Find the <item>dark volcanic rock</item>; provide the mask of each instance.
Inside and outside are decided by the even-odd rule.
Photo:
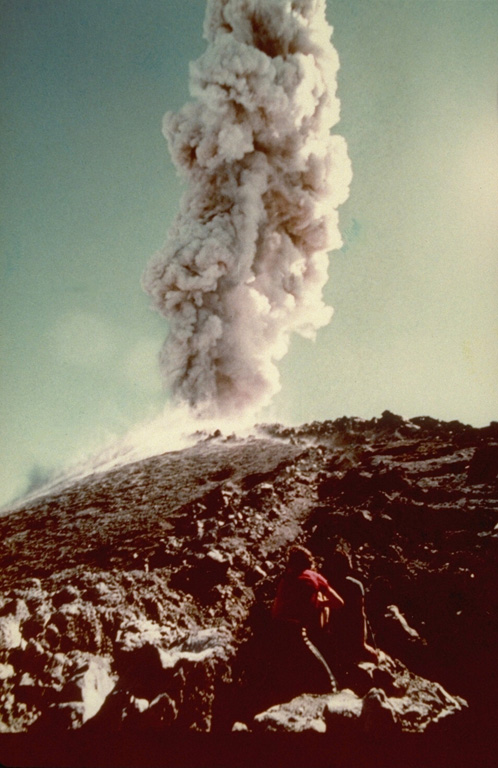
[[[475,452],[470,462],[468,473],[468,481],[473,484],[488,483],[496,482],[498,475],[498,443],[493,443],[488,445],[478,447]]]
[[[90,733],[103,743],[110,735],[155,734],[169,741],[182,732],[209,733],[217,746],[225,742],[237,720],[232,738],[261,739],[267,731],[312,733],[326,753],[346,732],[350,743],[376,732],[391,741],[406,733],[449,732],[453,737],[468,728],[482,740],[491,733],[487,703],[496,699],[495,657],[498,638],[498,554],[497,433],[493,426],[483,429],[423,417],[409,421],[386,411],[379,420],[342,419],[293,428],[270,424],[246,440],[213,436],[186,450],[160,456],[67,484],[0,516],[0,683],[0,731],[7,733],[42,733],[54,741],[67,729]],[[364,584],[370,643],[383,649],[379,667],[337,668],[340,693],[327,694],[327,676],[306,649],[280,644],[269,611],[285,561],[286,548],[294,542],[311,547],[326,574],[329,556],[338,545],[352,552],[356,575]]]
[[[360,666],[369,678],[371,686],[365,695],[361,696],[353,690],[347,689],[332,694],[299,696],[287,703],[275,705],[265,712],[256,715],[254,722],[256,729],[290,732],[314,731],[322,733],[347,729],[349,733],[355,730],[390,737],[397,731],[421,733],[439,720],[462,711],[467,705],[463,699],[449,695],[439,684],[430,682],[414,675],[403,665],[382,654],[377,668],[367,662]],[[393,692],[388,696],[386,689]],[[352,727],[354,720],[356,727]]]

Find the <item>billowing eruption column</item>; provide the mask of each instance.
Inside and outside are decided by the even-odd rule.
[[[152,258],[142,281],[159,312],[169,319],[169,334],[160,356],[162,368],[175,400],[189,403],[200,415],[221,416],[267,404],[280,385],[276,362],[287,352],[291,331],[313,338],[317,329],[329,322],[333,310],[322,303],[322,290],[327,280],[328,251],[342,246],[336,209],[347,198],[351,172],[345,139],[329,132],[339,118],[339,102],[335,96],[338,57],[329,39],[332,31],[325,18],[325,0],[208,0],[204,33],[209,45],[201,58],[190,66],[190,89],[194,102],[186,104],[178,114],[166,113],[163,128],[174,163],[188,184],[164,248]]]

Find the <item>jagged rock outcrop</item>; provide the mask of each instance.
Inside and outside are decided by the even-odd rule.
[[[301,695],[286,703],[275,705],[266,711],[255,716],[253,726],[258,730],[292,732],[316,731],[320,733],[357,730],[378,735],[384,734],[387,739],[396,732],[422,733],[430,726],[445,718],[460,712],[467,707],[467,702],[460,697],[450,695],[437,683],[431,682],[413,674],[401,663],[381,653],[378,665],[368,662],[359,664],[356,670],[357,690],[368,688],[362,697],[358,692],[347,688],[331,694]]]
[[[498,434],[494,425],[481,429],[422,417],[411,421],[387,412],[379,420],[343,419],[291,428],[268,424],[250,439],[206,435],[191,449],[152,458],[56,488],[0,516],[0,731],[4,733],[61,733],[65,729],[124,735],[132,732],[230,734],[255,739],[268,730],[310,730],[326,739],[345,727],[364,734],[374,727],[393,733],[427,732],[457,721],[482,724],[487,714],[483,702],[496,696],[496,681],[492,675],[498,630],[498,492],[495,457]],[[383,664],[372,675],[365,666],[340,679],[340,697],[331,697],[306,659],[279,675],[269,612],[289,544],[297,542],[312,548],[326,576],[328,556],[339,543],[352,549],[357,574],[365,586],[371,641],[384,651]]]
[[[59,695],[46,711],[42,711],[38,727],[60,730],[67,728],[78,728],[95,716],[102,707],[115,685],[115,678],[110,671],[110,659],[88,656],[82,658],[79,664],[68,681],[61,689]]]

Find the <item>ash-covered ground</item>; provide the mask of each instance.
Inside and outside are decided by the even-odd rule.
[[[0,519],[1,560],[0,635],[0,762],[6,765],[239,765],[256,766],[492,765],[498,629],[498,423],[480,429],[423,417],[406,420],[387,412],[377,420],[347,418],[291,428],[267,424],[249,438],[204,435],[195,446],[78,480],[4,513]],[[377,669],[365,664],[339,682],[340,698],[330,695],[310,653],[286,661],[285,648],[277,648],[269,613],[290,543],[309,546],[325,573],[329,554],[340,544],[354,552],[356,576],[364,583],[371,644],[382,650]]]

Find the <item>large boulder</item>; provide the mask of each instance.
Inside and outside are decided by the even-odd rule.
[[[86,660],[64,687],[54,708],[52,715],[70,728],[78,728],[97,714],[108,696],[115,687],[116,681],[111,673],[109,661],[102,657],[94,656]]]
[[[326,727],[324,712],[327,701],[327,696],[316,694],[304,694],[286,703],[275,705],[264,712],[255,716],[253,726],[254,730],[260,730],[268,732],[300,733],[307,732],[325,733]]]
[[[359,663],[356,677],[352,677],[351,682],[357,690],[345,689],[333,694],[304,694],[284,703],[275,705],[254,717],[253,729],[258,730],[284,732],[326,732],[353,726],[360,733],[422,733],[429,727],[448,717],[462,712],[468,706],[464,699],[450,694],[438,683],[429,681],[412,673],[402,663],[381,652],[378,666],[370,662]],[[369,679],[371,686],[363,696],[358,693]]]
[[[0,616],[0,651],[10,650],[21,646],[22,640],[22,635],[20,629],[20,620],[10,613],[10,615]]]
[[[128,643],[116,650],[115,658],[119,679],[119,690],[127,693],[131,708],[127,706],[127,716],[132,715],[135,724],[143,728],[171,725],[174,721],[179,727],[208,732],[211,728],[216,690],[222,680],[229,677],[229,659],[233,652],[231,633],[223,629],[211,627],[193,633],[178,643],[166,648],[157,643],[147,641],[140,645]]]
[[[472,484],[479,484],[492,483],[497,480],[498,472],[498,444],[493,443],[479,447],[476,449],[470,463],[468,471],[468,482]]]
[[[339,723],[343,726],[345,722],[359,719],[362,713],[363,701],[352,690],[346,689],[334,694],[304,694],[293,699],[289,702],[275,705],[264,712],[255,716],[253,725],[254,729],[270,732],[297,733],[325,733],[330,725]]]

